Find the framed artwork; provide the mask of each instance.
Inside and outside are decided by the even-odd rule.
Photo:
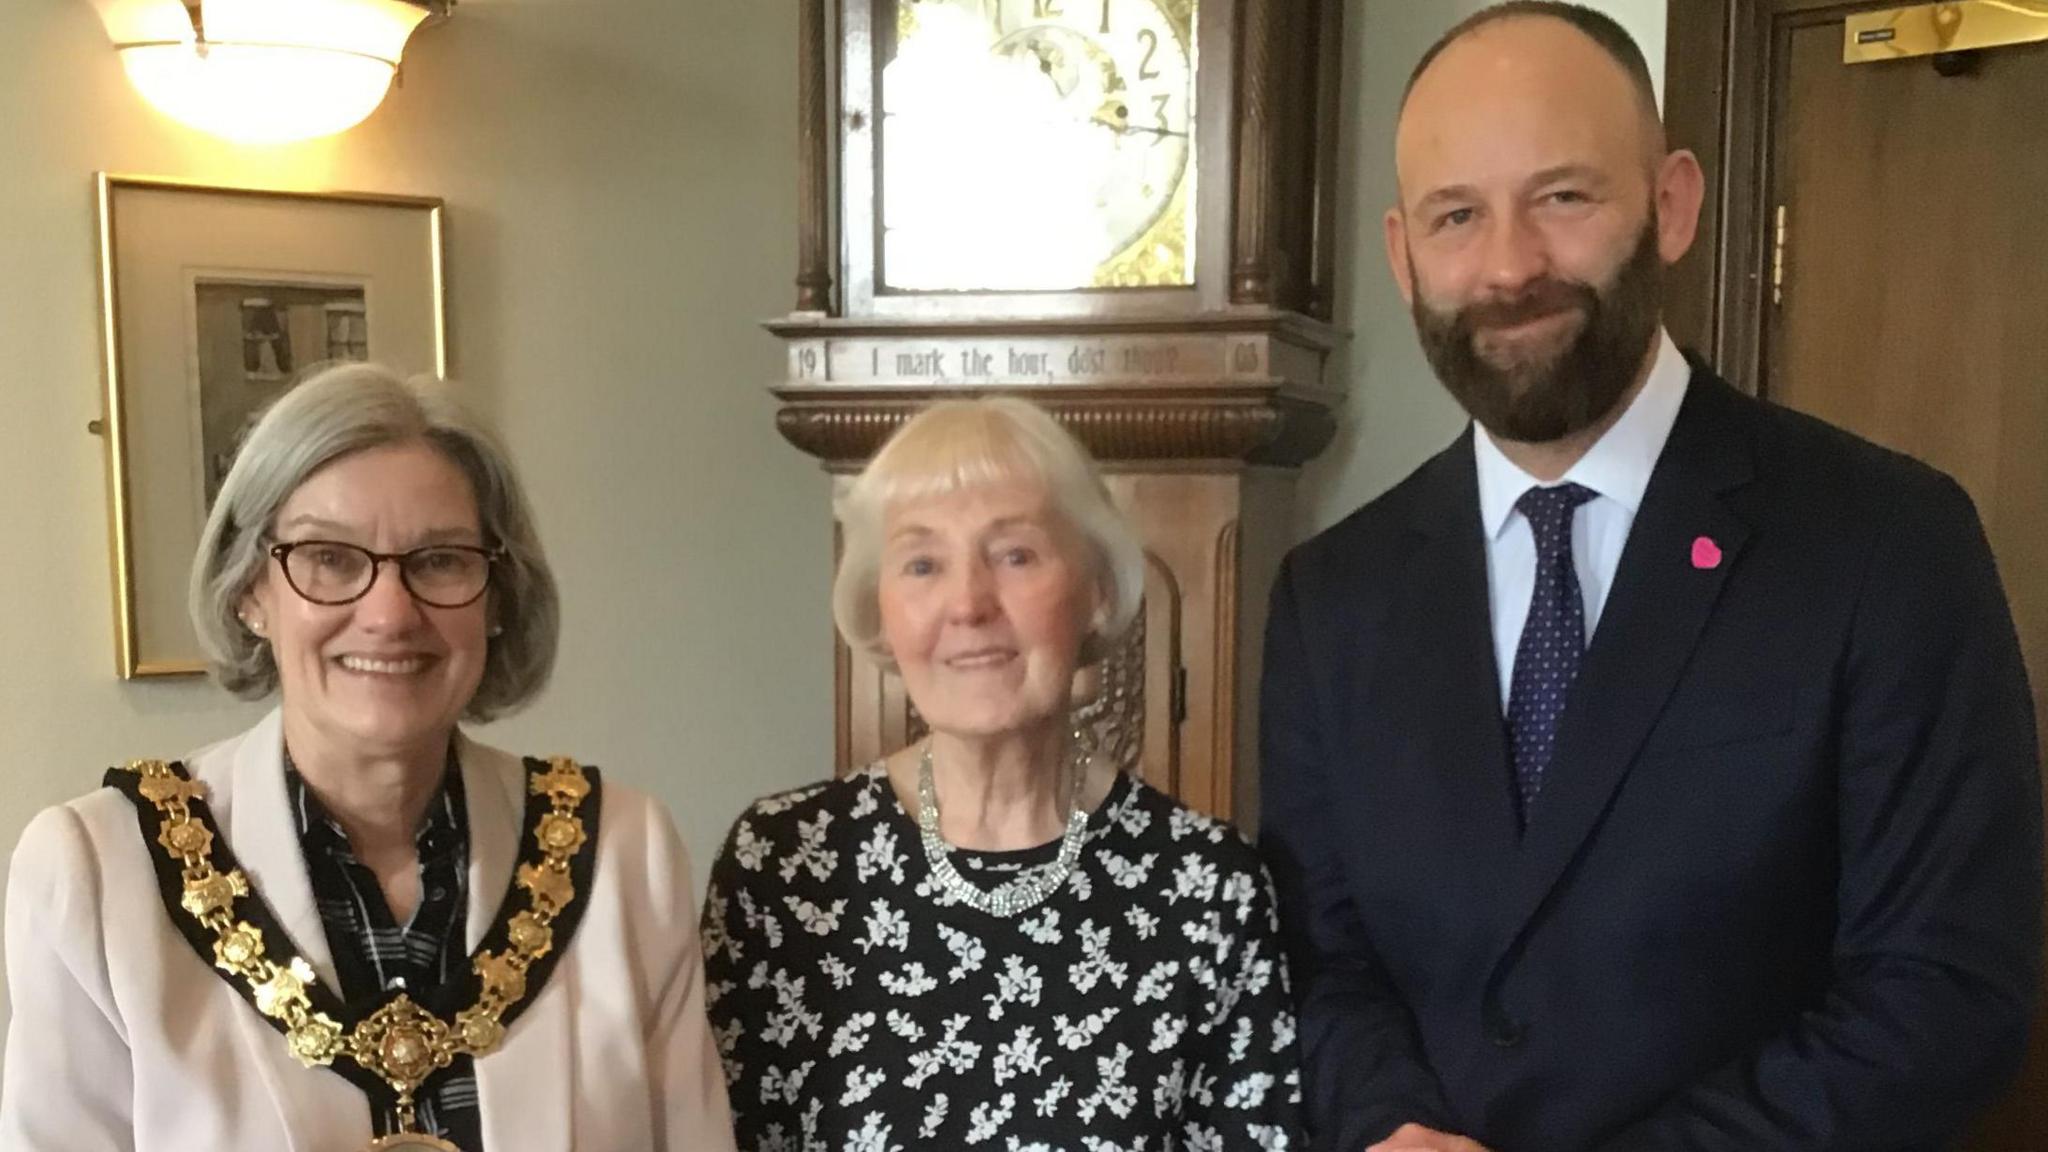
[[[442,205],[438,199],[358,193],[304,193],[207,186],[101,173],[97,183],[105,390],[103,419],[95,424],[106,445],[117,671],[122,678],[200,673],[205,665],[186,611],[188,575],[203,524],[243,435],[277,397],[311,369],[336,361],[375,361],[404,374],[447,374]]]

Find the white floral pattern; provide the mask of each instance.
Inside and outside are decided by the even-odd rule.
[[[1027,916],[1004,921],[936,897],[915,830],[878,765],[846,779],[759,801],[735,825],[713,869],[703,928],[709,1010],[727,1074],[741,1152],[893,1152],[900,1148],[984,1148],[1018,1152],[1302,1152],[1300,1089],[1292,1005],[1266,876],[1250,848],[1230,829],[1127,777],[1090,819],[1083,855],[1067,885]],[[1051,861],[1055,845],[1022,853],[955,853],[961,872],[987,886]]]

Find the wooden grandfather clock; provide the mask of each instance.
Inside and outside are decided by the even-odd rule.
[[[1105,754],[1197,808],[1250,823],[1255,809],[1257,677],[1267,594],[1291,534],[1297,468],[1329,441],[1338,393],[1327,377],[1335,229],[1334,185],[1341,0],[800,0],[800,253],[796,310],[767,326],[788,345],[788,378],[775,388],[780,432],[845,482],[906,417],[931,399],[996,391],[1024,394],[1054,413],[1092,450],[1147,546],[1145,611],[1120,650],[1088,673],[1081,719]],[[835,683],[838,768],[849,770],[918,737],[922,725],[898,683],[839,645]]]

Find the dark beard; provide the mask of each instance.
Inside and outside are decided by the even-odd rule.
[[[1552,442],[1593,426],[1607,416],[1635,381],[1661,319],[1662,261],[1658,250],[1656,219],[1651,215],[1632,254],[1605,286],[1557,279],[1536,280],[1515,298],[1483,302],[1446,314],[1426,306],[1418,286],[1411,310],[1425,355],[1442,383],[1476,422],[1503,440],[1533,443]],[[1580,332],[1560,354],[1502,367],[1480,355],[1474,337],[1487,327],[1531,320],[1569,310],[1583,317]]]

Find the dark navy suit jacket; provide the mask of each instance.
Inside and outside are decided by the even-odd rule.
[[[2006,600],[1973,504],[1948,477],[1816,421],[1747,397],[1699,366],[1651,480],[1563,718],[1557,749],[1526,832],[1518,831],[1498,692],[1471,432],[1386,494],[1290,554],[1274,591],[1264,658],[1261,838],[1276,880],[1302,1007],[1301,1035],[1316,1149],[1358,1152],[1408,1120],[1468,1135],[1499,1152],[1938,1148],[2008,1081],[2022,1056],[2041,956],[2041,803],[2033,709]],[[1700,536],[1718,546],[1718,565],[1694,563]]]

